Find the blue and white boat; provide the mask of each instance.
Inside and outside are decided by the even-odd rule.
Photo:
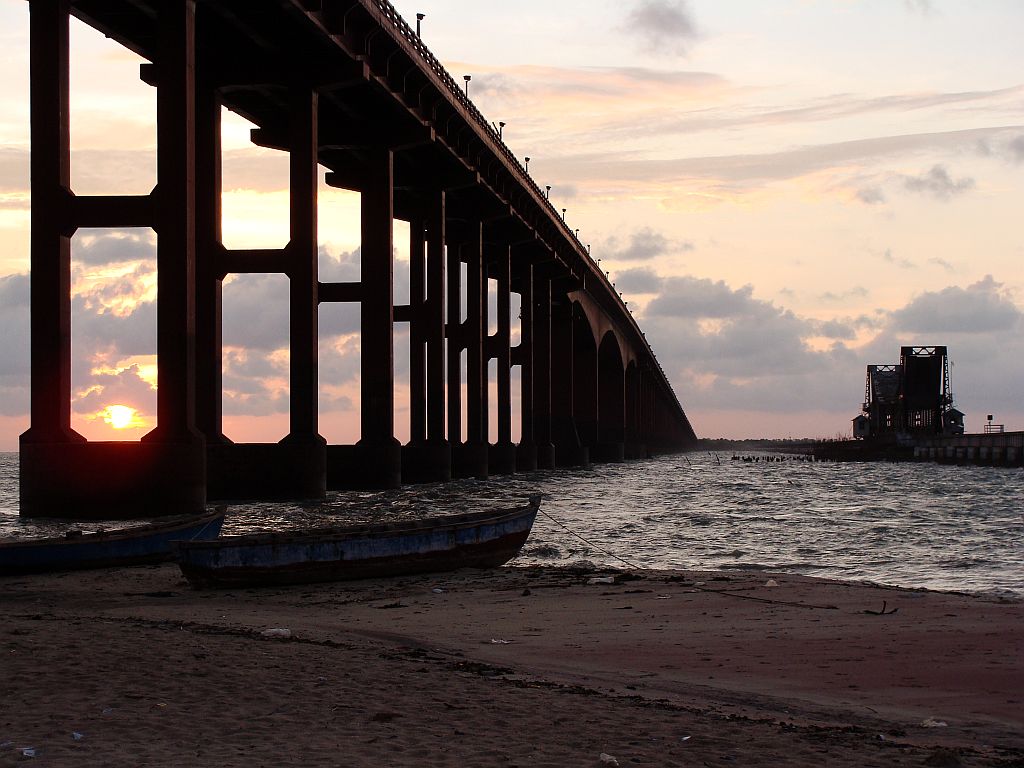
[[[172,556],[171,542],[178,540],[203,540],[214,539],[219,535],[227,508],[219,507],[215,510],[196,515],[169,517],[146,525],[107,531],[87,532],[72,530],[59,537],[32,539],[14,539],[0,540],[0,576],[154,563],[169,560]]]
[[[515,556],[527,539],[540,505],[540,495],[530,497],[528,504],[517,508],[360,526],[231,536],[209,541],[175,541],[175,553],[183,574],[194,587],[231,587],[296,584],[358,579],[470,568],[498,567]]]

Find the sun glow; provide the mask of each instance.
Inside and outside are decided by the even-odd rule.
[[[115,429],[125,429],[136,426],[140,426],[141,421],[138,417],[138,413],[136,409],[120,404],[107,406],[102,413],[104,422],[109,424]]]

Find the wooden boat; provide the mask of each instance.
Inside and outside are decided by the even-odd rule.
[[[539,508],[540,496],[531,496],[527,505],[517,508],[350,527],[233,536],[211,541],[184,541],[173,544],[181,570],[194,587],[229,587],[294,584],[346,580],[452,570],[465,567],[484,568],[500,566],[516,555],[526,541]]]
[[[172,558],[171,542],[180,539],[202,540],[215,538],[219,535],[226,511],[226,507],[219,507],[215,510],[197,515],[168,517],[150,524],[116,530],[87,533],[80,531],[68,531],[64,536],[38,539],[9,539],[0,541],[0,575],[8,575],[120,566],[160,562]]]

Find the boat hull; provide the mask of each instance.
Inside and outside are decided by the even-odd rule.
[[[396,524],[293,534],[277,534],[223,538],[215,542],[181,542],[175,544],[177,558],[182,571],[192,585],[199,588],[285,585],[371,578],[455,570],[459,568],[487,568],[500,566],[516,555],[527,539],[538,508],[532,504],[523,508]]]
[[[163,562],[172,558],[172,542],[184,539],[203,540],[218,537],[223,523],[225,512],[222,507],[215,511],[196,516],[180,517],[143,526],[99,533],[87,533],[71,537],[30,540],[15,540],[0,542],[0,576],[145,564]]]

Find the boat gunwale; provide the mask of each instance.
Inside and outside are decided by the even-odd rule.
[[[311,529],[297,529],[293,531],[259,532],[234,536],[222,536],[216,539],[172,541],[172,545],[178,552],[205,549],[226,549],[234,547],[249,547],[280,544],[292,544],[299,545],[314,541],[320,543],[361,538],[385,538],[426,531],[439,532],[477,527],[492,522],[499,522],[537,512],[540,504],[531,502],[520,507],[464,513],[441,517],[436,516],[382,523]]]

